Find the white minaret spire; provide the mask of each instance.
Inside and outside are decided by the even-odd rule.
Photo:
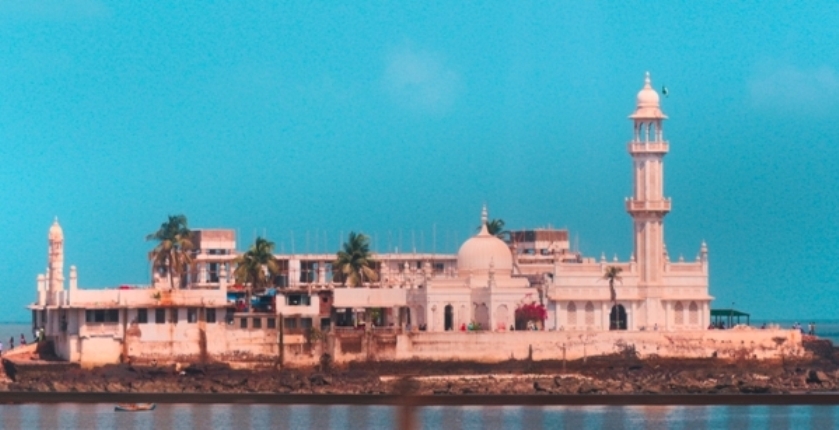
[[[56,217],[52,225],[49,230],[48,239],[48,265],[47,282],[49,295],[47,296],[52,298],[52,293],[64,290],[63,264],[64,260],[63,250],[64,240],[63,231]]]
[[[661,285],[666,249],[664,243],[663,218],[671,209],[670,199],[663,197],[663,158],[669,149],[668,141],[664,141],[662,123],[667,117],[660,109],[658,93],[652,88],[649,72],[646,73],[643,89],[638,93],[636,110],[629,118],[633,120],[634,126],[633,140],[628,144],[628,150],[633,160],[633,196],[626,200],[627,211],[633,219],[634,229],[634,254],[637,259],[640,286]]]

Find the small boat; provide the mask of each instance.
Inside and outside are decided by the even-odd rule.
[[[117,404],[115,407],[115,411],[126,412],[151,411],[156,408],[156,403],[129,403],[127,404]]]

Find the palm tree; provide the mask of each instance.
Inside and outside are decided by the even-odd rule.
[[[333,263],[333,267],[337,269],[342,275],[343,284],[351,287],[362,286],[364,280],[373,281],[378,281],[378,275],[372,266],[377,262],[372,259],[372,254],[369,249],[369,238],[365,235],[361,233],[350,232],[348,239],[343,245],[343,249],[337,252],[336,259]]]
[[[186,215],[169,215],[167,221],[161,224],[159,230],[146,236],[146,240],[157,240],[158,244],[151,253],[154,269],[165,268],[170,279],[170,287],[174,290],[174,277],[182,275],[192,262],[190,254],[193,248],[193,244],[191,240],[191,232],[188,227]]]
[[[616,291],[614,285],[615,281],[621,282],[621,278],[619,275],[623,269],[619,267],[613,266],[609,266],[605,268],[604,274],[602,279],[608,280],[609,284],[611,301],[612,301],[616,320],[617,319],[616,300]],[[612,325],[617,328],[617,321],[613,321]]]
[[[258,236],[249,250],[237,257],[235,261],[237,265],[234,271],[234,276],[237,282],[246,286],[247,296],[246,302],[249,310],[251,309],[251,297],[254,291],[264,291],[274,277],[280,273],[279,262],[273,254],[274,243]]]
[[[486,223],[487,231],[490,235],[495,236],[503,240],[509,235],[509,231],[505,230],[504,231],[505,223],[503,219],[492,219]],[[477,230],[480,231],[481,230],[481,226],[478,226]]]

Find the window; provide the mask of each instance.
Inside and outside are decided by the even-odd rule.
[[[261,329],[262,327],[262,319],[260,318],[253,318],[252,323],[252,328],[257,329]]]
[[[138,309],[137,312],[137,322],[141,324],[145,324],[148,323],[148,310],[146,309]]]
[[[116,309],[110,309],[106,310],[100,309],[95,310],[86,310],[85,315],[85,321],[88,323],[119,323],[119,311]]]
[[[197,308],[187,308],[187,322],[190,323],[196,323],[198,319],[198,312]]]
[[[309,306],[311,302],[310,296],[305,294],[290,294],[286,296],[286,301],[287,305],[292,306]]]
[[[444,263],[439,263],[435,262],[433,265],[433,268],[434,274],[443,274],[444,272]]]
[[[284,327],[287,329],[296,329],[297,327],[297,320],[294,318],[285,318],[283,324],[284,322]]]
[[[216,309],[210,308],[206,310],[206,322],[209,323],[216,323]]]
[[[170,310],[170,322],[174,324],[177,324],[178,322],[178,309],[176,308]]]
[[[567,324],[570,326],[575,326],[577,323],[577,310],[576,306],[574,302],[572,302],[568,304],[567,309]]]
[[[155,309],[155,323],[158,324],[164,324],[165,322],[165,309],[163,309],[157,308],[159,309]]]
[[[309,329],[312,328],[312,318],[303,318],[300,320],[301,324],[301,328],[305,329]]]
[[[232,308],[226,308],[225,320],[228,325],[232,325],[234,321],[234,314],[235,310]]]
[[[248,328],[247,319],[247,318],[242,317],[244,318],[240,318],[240,328],[244,329]]]
[[[276,329],[276,319],[274,318],[267,318],[267,328],[270,329]]]

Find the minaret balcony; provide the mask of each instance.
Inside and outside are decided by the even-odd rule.
[[[653,155],[657,154],[661,155],[666,154],[669,150],[669,143],[665,141],[644,142],[640,141],[634,141],[629,143],[628,144],[628,152],[632,155]]]
[[[671,203],[670,199],[660,200],[642,201],[631,199],[626,199],[626,209],[630,214],[648,212],[659,212],[666,213],[671,210]]]

